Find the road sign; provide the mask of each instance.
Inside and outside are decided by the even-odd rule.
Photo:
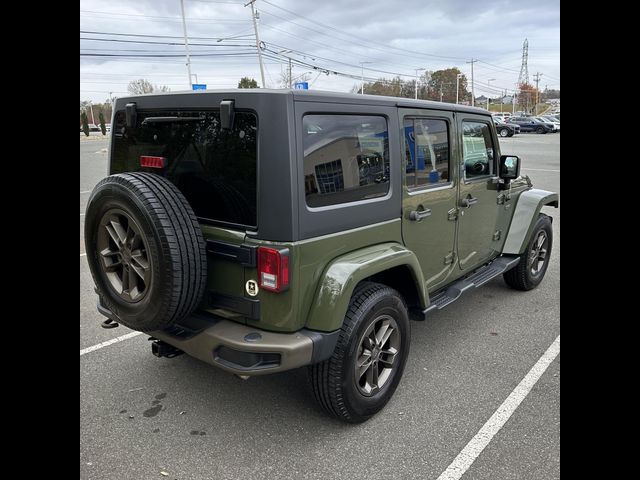
[[[308,90],[309,88],[308,82],[299,82],[294,84],[294,89],[303,89]]]
[[[206,84],[192,84],[192,89],[195,90],[206,90]]]

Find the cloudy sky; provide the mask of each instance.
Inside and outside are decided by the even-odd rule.
[[[255,0],[267,87],[278,88],[289,56],[292,60],[294,79],[305,74],[312,89],[348,92],[359,83],[364,68],[365,80],[400,75],[407,80],[413,78],[418,68],[432,71],[456,66],[471,79],[471,65],[466,62],[474,58],[475,95],[497,96],[504,89],[513,89],[519,77],[523,42],[527,37],[529,46],[528,66],[530,83],[536,71],[541,73],[540,88],[560,88],[559,0],[540,0],[533,2],[518,0],[327,0],[321,1]],[[80,0],[80,99],[98,102],[125,94],[129,80],[144,78],[175,91],[188,89],[180,0]],[[209,88],[235,88],[241,76],[250,76],[261,82],[250,8],[242,5],[249,0],[184,0],[186,22],[190,45],[192,73]]]

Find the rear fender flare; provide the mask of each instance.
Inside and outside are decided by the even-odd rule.
[[[420,304],[424,306],[428,303],[428,296],[426,292],[424,278],[417,258],[415,254],[399,243],[383,243],[354,251],[334,259],[326,268],[316,293],[307,322],[307,328],[314,330],[327,331],[332,331],[340,328],[344,320],[353,291],[359,282],[373,275],[398,266],[407,266],[415,282]]]

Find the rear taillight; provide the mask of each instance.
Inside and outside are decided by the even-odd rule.
[[[166,165],[166,157],[150,156],[140,156],[140,167],[157,168],[164,168]]]
[[[287,290],[289,287],[289,249],[284,249],[280,250],[264,247],[259,247],[257,253],[257,260],[259,287],[269,291],[280,292]]]

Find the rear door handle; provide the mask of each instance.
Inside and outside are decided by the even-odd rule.
[[[418,210],[410,211],[409,218],[412,221],[416,221],[418,222],[427,217],[431,215],[431,209],[426,209],[422,210]]]
[[[467,208],[468,208],[472,205],[477,203],[478,201],[478,199],[474,197],[468,196],[470,197],[465,198],[461,200],[461,206]]]

